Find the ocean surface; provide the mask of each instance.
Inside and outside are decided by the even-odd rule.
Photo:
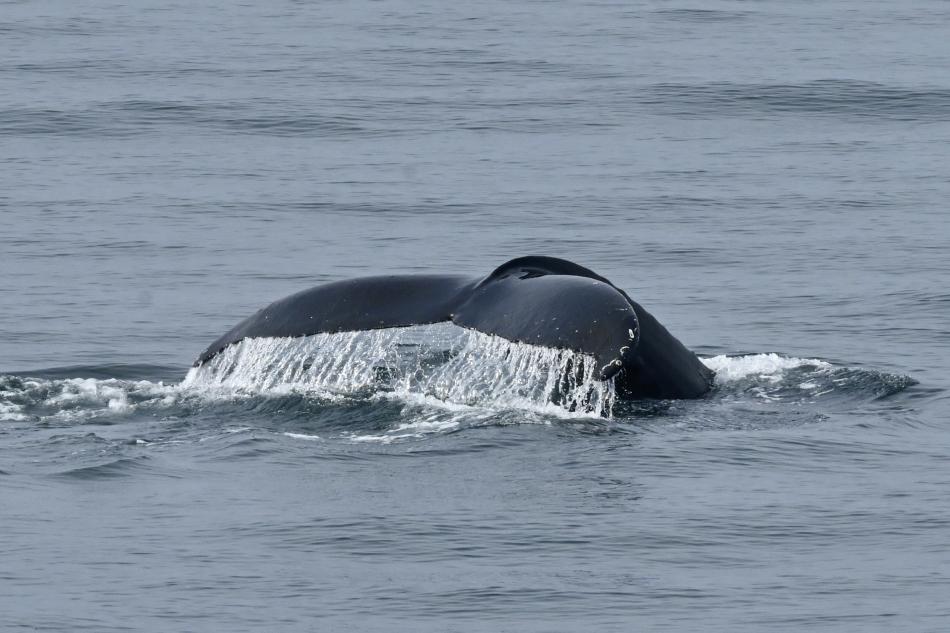
[[[200,632],[947,631],[950,624],[950,3],[939,1],[479,2],[36,2],[0,1],[0,631]],[[322,282],[380,273],[454,273],[482,276],[510,258],[530,254],[561,256],[591,268],[625,289],[718,372],[714,391],[703,400],[612,404],[603,384],[588,407],[563,407],[543,387],[560,369],[555,351],[516,345],[446,325],[283,341],[249,341],[196,371],[190,364],[211,341],[266,303]]]

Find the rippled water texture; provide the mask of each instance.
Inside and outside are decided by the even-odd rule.
[[[93,631],[945,631],[950,623],[950,444],[947,202],[950,198],[950,7],[944,2],[481,3],[473,6],[384,0],[373,4],[0,2],[0,630]],[[190,368],[198,353],[236,322],[273,300],[319,283],[361,275],[416,272],[485,275],[504,261],[526,253],[565,257],[590,267],[630,293],[718,373],[712,394],[697,401],[619,402],[579,354],[515,344],[450,325],[243,342],[200,369]]]

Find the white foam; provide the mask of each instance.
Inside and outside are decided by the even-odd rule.
[[[416,434],[392,434],[370,435],[359,435],[351,434],[348,438],[350,441],[364,443],[372,442],[384,444],[389,444],[397,440],[418,437]]]
[[[460,427],[463,421],[470,425],[477,424],[482,415],[469,413],[448,413],[444,411],[432,410],[413,411],[412,421],[402,423],[391,429],[379,434],[361,434],[351,433],[348,437],[349,441],[360,442],[374,442],[388,444],[396,440],[412,438],[420,438],[427,435],[443,433],[456,430]]]
[[[311,441],[320,441],[322,438],[319,436],[299,433],[285,432],[282,434],[291,438],[297,439],[301,439]]]
[[[750,378],[762,379],[772,382],[778,382],[785,371],[802,367],[813,367],[817,369],[828,369],[832,367],[829,363],[816,359],[806,359],[782,356],[774,353],[730,356],[723,355],[701,359],[705,365],[716,372],[716,383],[723,384]]]
[[[81,419],[106,414],[122,414],[130,412],[143,404],[171,404],[178,399],[180,391],[177,385],[166,385],[162,382],[134,381],[115,379],[70,378],[49,380],[39,379],[25,379],[8,382],[0,388],[0,420],[24,420],[31,417],[24,413],[28,406],[48,410],[40,417],[65,421]]]
[[[28,416],[22,412],[23,406],[18,404],[5,402],[0,401],[0,421],[22,421],[28,419]]]
[[[506,339],[448,325],[429,326],[315,335],[301,338],[269,338],[247,339],[228,347],[202,366],[191,370],[181,385],[186,388],[211,390],[223,388],[241,393],[274,393],[303,392],[325,397],[383,394],[413,403],[423,398],[426,405],[535,410],[564,415],[609,415],[614,399],[613,383],[597,379],[597,366],[590,357],[574,352],[510,342]]]

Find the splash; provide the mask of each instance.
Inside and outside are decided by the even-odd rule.
[[[750,378],[755,378],[771,382],[779,382],[788,371],[801,368],[816,370],[830,370],[833,366],[824,361],[816,359],[806,359],[781,356],[773,353],[734,356],[722,355],[701,359],[705,365],[716,372],[716,382],[721,385]]]
[[[48,379],[0,375],[0,421],[17,422],[33,420],[68,422],[100,416],[130,413],[140,406],[169,406],[177,402],[180,392],[178,386],[144,380],[135,380],[83,378]]]
[[[230,347],[200,368],[192,369],[181,383],[88,376],[109,374],[95,367],[78,369],[73,375],[35,377],[0,374],[0,424],[14,426],[38,423],[59,427],[90,423],[110,424],[139,415],[162,420],[189,418],[207,410],[224,412],[229,420],[247,421],[253,425],[272,414],[280,421],[298,416],[316,425],[282,430],[309,435],[327,412],[335,429],[324,432],[358,441],[388,442],[482,425],[549,424],[558,419],[640,418],[666,412],[668,403],[647,401],[632,404],[616,402],[612,384],[598,381],[591,360],[577,353],[520,344],[448,324],[357,333],[324,334],[305,338],[248,340]],[[811,403],[848,409],[858,403],[887,398],[917,383],[910,377],[867,369],[837,366],[821,360],[768,354],[705,357],[702,361],[717,372],[715,392],[696,406],[733,402],[804,405]]]
[[[364,332],[326,333],[300,338],[271,338],[249,339],[228,347],[203,366],[191,370],[181,385],[186,388],[226,389],[260,393],[304,392],[327,397],[358,396],[386,393],[411,401],[423,396],[430,403],[497,409],[525,409],[563,414],[610,415],[614,399],[613,383],[598,380],[594,360],[580,353],[518,343],[449,324],[389,329]]]
[[[759,400],[802,404],[821,401],[827,404],[834,400],[854,401],[870,397],[874,399],[885,398],[900,392],[918,383],[908,376],[860,368],[836,366],[824,360],[782,356],[774,353],[731,356],[723,355],[701,359],[707,366],[716,371],[715,381],[721,396],[752,397]]]

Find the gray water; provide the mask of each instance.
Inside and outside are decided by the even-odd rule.
[[[62,631],[944,631],[950,624],[950,356],[947,201],[950,197],[950,6],[945,2],[764,2],[249,3],[0,2],[0,629]],[[514,350],[442,329],[391,333],[394,338],[309,341],[324,359],[312,373],[270,367],[310,350],[259,343],[238,367],[187,373],[200,350],[239,320],[275,299],[322,282],[378,272],[451,272],[482,276],[507,259],[528,253],[565,257],[595,270],[629,292],[719,372],[715,391],[704,400],[637,403],[572,412],[547,399],[544,382],[558,361],[550,350]],[[381,380],[367,354],[394,370]]]

